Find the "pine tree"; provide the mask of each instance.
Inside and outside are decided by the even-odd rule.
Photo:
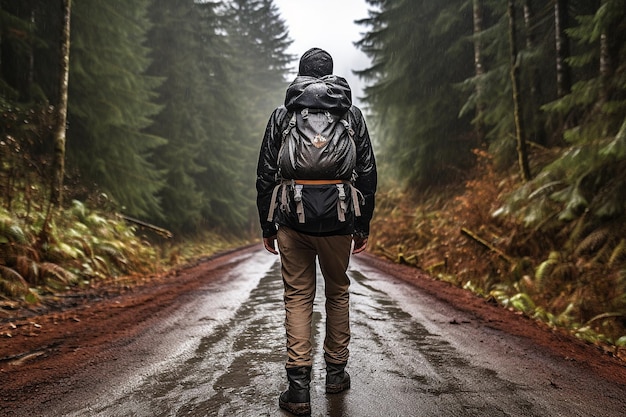
[[[237,94],[237,82],[233,76],[236,66],[228,40],[223,34],[226,27],[223,15],[213,3],[197,4],[200,21],[200,29],[202,44],[201,54],[198,58],[200,71],[202,76],[203,103],[202,122],[208,135],[197,162],[204,168],[195,178],[199,188],[205,191],[201,212],[204,225],[209,227],[238,232],[247,224],[249,208],[253,203],[246,191],[251,188],[245,183],[244,168],[249,155],[245,137],[246,127],[249,121],[239,110],[243,104],[249,104],[247,100],[241,100],[241,96]]]
[[[458,95],[454,85],[471,75],[472,46],[458,41],[470,35],[472,30],[472,19],[463,20],[457,12],[463,1],[448,2],[395,0],[375,1],[369,0],[370,5],[375,6],[368,19],[359,22],[371,28],[358,45],[372,60],[373,66],[357,74],[372,82],[365,90],[365,100],[373,111],[377,136],[383,148],[378,157],[382,165],[397,167],[399,176],[405,178],[408,183],[424,182],[433,183],[449,181],[458,177],[458,171],[464,169],[471,160],[469,149],[475,144],[467,138],[469,117],[458,118],[460,108]]]
[[[155,25],[150,37],[150,44],[154,51],[154,62],[150,73],[167,78],[161,89],[159,101],[165,107],[150,130],[166,137],[170,141],[155,153],[154,162],[166,172],[167,184],[161,194],[168,226],[187,232],[205,228],[219,228],[237,231],[247,224],[253,203],[254,172],[245,169],[253,165],[254,153],[251,140],[254,132],[260,138],[263,128],[257,128],[263,107],[259,108],[263,94],[247,89],[251,85],[267,87],[267,80],[258,84],[253,84],[265,70],[265,66],[255,61],[254,71],[245,59],[251,58],[252,48],[242,49],[242,43],[232,40],[234,19],[223,15],[224,9],[213,3],[199,3],[189,0],[167,1],[156,0],[150,12]],[[265,40],[248,32],[248,40],[256,45],[255,53],[265,54]]]
[[[149,15],[153,25],[149,35],[149,45],[152,50],[152,64],[148,72],[153,76],[161,77],[165,80],[158,90],[159,96],[157,102],[164,107],[148,131],[167,139],[167,143],[155,150],[152,160],[156,167],[165,173],[165,184],[159,193],[167,227],[177,231],[184,230],[194,230],[201,222],[204,191],[198,187],[195,179],[205,168],[197,161],[208,134],[202,122],[203,115],[210,113],[211,109],[201,106],[204,91],[199,63],[202,51],[199,29],[199,16],[192,0],[155,0],[150,8]]]
[[[623,203],[626,196],[626,184],[623,173],[626,168],[626,142],[623,134],[626,118],[626,82],[624,77],[616,74],[623,74],[626,67],[626,46],[625,25],[626,11],[622,0],[603,0],[601,5],[591,14],[577,16],[578,25],[571,28],[570,35],[576,42],[576,54],[569,59],[573,74],[580,79],[573,84],[571,92],[543,107],[550,113],[566,116],[570,114],[577,115],[576,119],[571,121],[564,135],[568,147],[557,160],[543,169],[541,176],[534,186],[539,187],[558,180],[560,187],[551,197],[563,203],[563,211],[559,214],[562,220],[573,220],[586,213],[585,217],[614,218],[626,214],[626,208]],[[589,73],[590,62],[596,72]]]
[[[72,38],[70,70],[68,149],[68,165],[79,172],[84,184],[94,183],[116,201],[123,212],[137,216],[159,216],[161,212],[157,193],[162,185],[161,174],[148,160],[155,147],[165,142],[161,137],[144,133],[144,129],[152,124],[152,118],[160,108],[153,103],[156,88],[161,82],[158,78],[147,76],[145,72],[149,64],[148,51],[144,44],[149,24],[146,13],[150,0],[139,0],[128,3],[121,0],[103,2],[96,0],[77,0],[72,11]]]
[[[473,34],[474,42],[480,42],[482,49],[482,75],[469,78],[462,83],[463,90],[470,93],[461,114],[473,112],[480,106],[483,124],[486,130],[485,142],[499,167],[507,167],[512,165],[519,154],[515,139],[516,120],[524,127],[525,139],[539,145],[545,145],[549,143],[545,116],[541,111],[541,105],[554,99],[552,91],[554,85],[553,42],[546,41],[553,36],[553,8],[544,2],[533,0],[525,0],[513,8],[515,19],[511,22],[508,17],[506,4],[497,0],[482,0],[483,17],[481,29]],[[516,96],[519,100],[515,109],[513,97],[514,79],[519,84]],[[515,50],[515,57],[513,62],[510,49],[513,46]],[[516,77],[511,78],[511,65],[516,72]],[[509,28],[512,23],[515,27],[514,33],[509,33]],[[509,38],[512,34],[515,45],[511,45]],[[480,91],[480,100],[474,90]],[[517,110],[517,120],[514,116]]]
[[[286,76],[289,71],[289,64],[296,58],[285,52],[291,43],[285,22],[280,16],[272,0],[236,0],[229,3],[227,27],[228,41],[234,66],[232,76],[234,87],[232,94],[236,97],[238,114],[241,121],[237,132],[243,146],[241,157],[244,161],[241,180],[244,185],[246,198],[251,203],[247,206],[251,223],[256,224],[256,210],[253,204],[255,192],[254,183],[257,158],[263,134],[271,112],[284,101],[284,95],[287,84]]]

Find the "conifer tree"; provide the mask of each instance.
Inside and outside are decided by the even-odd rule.
[[[256,97],[243,88],[253,73],[238,61],[244,52],[236,49],[226,36],[231,27],[226,21],[218,4],[195,2],[191,0],[166,1],[156,0],[150,12],[155,25],[150,37],[154,61],[150,72],[167,79],[159,90],[159,102],[165,107],[150,130],[166,137],[169,142],[154,154],[154,163],[166,172],[167,183],[161,193],[168,226],[181,231],[194,231],[200,228],[220,228],[237,231],[247,224],[249,211],[253,204],[251,196],[255,176],[243,168],[251,164],[250,128],[255,126]]]
[[[284,101],[284,95],[288,80],[289,65],[296,57],[289,55],[286,51],[291,43],[285,21],[281,17],[272,0],[236,0],[229,2],[227,26],[228,41],[234,66],[232,76],[234,87],[232,94],[236,99],[238,115],[241,121],[237,132],[244,148],[241,157],[244,163],[242,170],[242,181],[246,189],[246,196],[249,202],[249,217],[256,223],[256,211],[253,205],[255,172],[259,149],[268,119],[272,111]]]
[[[257,130],[259,121],[264,129],[269,114],[283,99],[286,77],[290,64],[296,57],[290,55],[285,52],[292,42],[289,38],[285,21],[280,16],[278,10],[272,0],[235,0],[230,3],[229,18],[229,42],[232,48],[231,52],[237,65],[235,77],[238,85],[243,86],[247,99],[253,101],[245,105],[248,114],[252,116],[256,123],[255,131]]]
[[[156,146],[164,142],[160,136],[143,133],[160,107],[153,103],[156,88],[160,84],[160,79],[144,74],[149,64],[148,51],[144,43],[149,24],[146,12],[150,0],[141,0],[130,2],[114,0],[104,2],[96,0],[78,0],[73,3],[68,128],[67,137],[68,169],[77,169],[85,184],[94,184],[112,197],[120,206],[120,210],[131,215],[146,217],[160,215],[160,205],[156,194],[161,189],[161,176],[148,159]]]
[[[236,67],[227,39],[224,35],[225,19],[215,4],[203,3],[196,6],[200,18],[201,50],[198,58],[203,92],[202,123],[208,135],[202,146],[198,162],[204,169],[195,176],[199,188],[205,192],[201,211],[203,224],[208,227],[226,229],[237,232],[247,223],[249,208],[253,203],[246,192],[251,187],[246,184],[244,168],[246,164],[247,146],[245,139],[245,127],[248,122],[238,110],[242,105],[249,103],[236,94],[236,81],[233,74]]]
[[[472,31],[472,19],[463,20],[457,12],[463,1],[446,2],[397,0],[375,1],[369,0],[370,5],[375,6],[369,18],[359,22],[371,28],[357,45],[372,59],[373,66],[357,73],[365,79],[373,82],[365,90],[365,100],[374,112],[378,138],[383,147],[380,157],[381,164],[397,167],[399,175],[411,182],[445,182],[458,177],[458,171],[464,168],[469,161],[469,149],[474,144],[466,139],[469,121],[467,117],[458,118],[460,107],[454,84],[468,77],[472,72],[473,49],[470,43],[460,44],[459,40],[470,35]]]
[[[205,168],[199,163],[198,158],[202,151],[202,144],[207,141],[208,133],[202,123],[203,115],[209,114],[211,110],[202,106],[204,89],[199,62],[202,51],[199,28],[199,16],[195,8],[193,0],[155,0],[151,6],[149,15],[153,25],[149,37],[149,45],[152,50],[152,63],[148,74],[164,78],[164,82],[158,89],[159,96],[157,102],[164,107],[149,130],[153,134],[165,137],[168,142],[156,150],[152,160],[157,168],[165,173],[165,184],[159,194],[165,217],[165,225],[177,231],[195,229],[201,222],[204,191],[198,187],[195,179]]]
[[[578,218],[585,219],[582,227],[588,227],[587,222],[592,223],[598,219],[613,219],[626,216],[626,180],[623,174],[626,169],[626,144],[623,132],[626,125],[626,83],[621,75],[626,67],[626,44],[625,29],[626,11],[621,0],[604,0],[591,14],[581,14],[577,16],[578,25],[572,27],[568,32],[575,43],[573,50],[578,52],[568,59],[575,81],[569,93],[543,107],[547,112],[565,117],[573,114],[577,117],[569,121],[564,136],[567,147],[555,161],[543,169],[539,177],[532,186],[539,189],[550,189],[551,193],[537,193],[562,203],[562,210],[559,215],[559,219],[570,221]]]
[[[518,49],[516,31],[517,26],[516,21],[516,7],[515,0],[508,0],[508,7],[507,12],[509,23],[509,36],[508,36],[510,47],[510,71],[512,90],[512,95],[514,107],[515,134],[517,146],[517,150],[518,162],[522,179],[527,182],[531,178],[526,141],[526,131],[523,117],[521,113],[523,98],[520,91],[520,64],[518,54]]]

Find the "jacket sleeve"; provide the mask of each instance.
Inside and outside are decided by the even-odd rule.
[[[281,127],[287,114],[287,110],[281,106],[275,110],[270,117],[265,132],[261,146],[257,167],[256,185],[257,195],[257,206],[263,237],[268,237],[276,235],[277,231],[275,223],[271,221],[267,221],[271,200],[271,196],[274,188],[277,183],[277,161],[282,139],[282,131]]]
[[[352,106],[351,111],[354,117],[355,140],[357,151],[356,179],[355,186],[363,195],[365,202],[361,209],[361,216],[355,218],[355,235],[362,237],[367,237],[369,233],[370,222],[372,218],[375,206],[375,194],[377,186],[377,171],[375,158],[368,130],[363,116],[360,110],[356,106]]]

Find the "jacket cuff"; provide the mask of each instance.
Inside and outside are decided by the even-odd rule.
[[[276,235],[277,233],[277,229],[275,224],[269,222],[262,225],[262,234],[263,238],[271,237]]]

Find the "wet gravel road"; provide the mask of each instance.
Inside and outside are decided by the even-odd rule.
[[[379,417],[384,416],[490,416],[549,416],[614,417],[626,415],[626,386],[593,375],[579,362],[555,357],[523,337],[513,336],[479,322],[469,315],[389,276],[362,257],[355,256],[350,265],[352,341],[348,369],[352,377],[352,389],[342,394],[328,395],[324,393],[324,364],[321,345],[324,334],[323,282],[319,276],[314,318],[314,348],[316,352],[311,393],[313,416]],[[161,320],[138,338],[116,347],[115,360],[90,366],[59,382],[58,396],[44,398],[11,415],[40,416],[288,416],[278,406],[278,394],[285,389],[282,290],[278,258],[259,250],[251,250],[234,257],[219,278],[206,284],[165,320]],[[82,384],[86,374],[93,380],[94,372],[100,376],[99,384]]]

